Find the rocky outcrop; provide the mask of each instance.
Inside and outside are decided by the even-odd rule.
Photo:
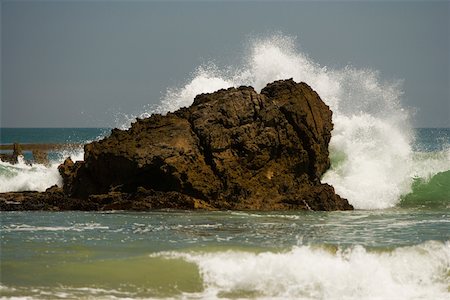
[[[74,163],[69,158],[59,167],[64,183],[63,194],[70,198],[80,199],[99,208],[112,207],[131,208],[135,205],[142,205],[142,209],[165,208],[249,209],[262,210],[285,209],[336,210],[352,209],[348,202],[337,195],[331,186],[320,183],[320,178],[330,165],[328,147],[333,126],[331,119],[332,113],[316,93],[306,83],[295,83],[292,79],[270,83],[259,94],[251,87],[232,88],[209,94],[198,95],[191,106],[166,115],[154,115],[146,119],[138,119],[129,130],[114,129],[108,138],[85,145],[85,159]]]
[[[23,155],[22,147],[17,143],[14,143],[12,146],[12,150],[14,151],[10,154],[6,153],[0,153],[0,160],[11,164],[17,164],[18,162],[18,158]]]
[[[203,201],[175,192],[163,192],[139,188],[133,193],[125,193],[113,191],[106,194],[92,195],[85,199],[69,197],[61,188],[54,186],[48,189],[44,192],[12,192],[0,194],[0,211],[21,211],[25,210],[29,211],[40,210],[53,211],[70,210],[93,211],[118,210],[127,210],[142,211],[158,209],[203,209],[210,210],[215,209]]]

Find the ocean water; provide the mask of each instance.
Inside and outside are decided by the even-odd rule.
[[[409,108],[402,106],[401,82],[386,82],[378,72],[368,69],[361,70],[350,67],[335,70],[320,65],[296,49],[293,38],[277,35],[270,38],[250,40],[244,60],[235,66],[220,67],[211,63],[199,67],[182,86],[169,88],[157,107],[143,108],[141,118],[155,112],[164,113],[191,104],[196,94],[233,86],[252,85],[259,91],[267,82],[287,78],[306,82],[314,88],[333,111],[334,128],[330,146],[332,167],[321,179],[333,185],[338,193],[349,201],[357,210],[346,212],[318,212],[286,211],[262,212],[245,211],[229,212],[179,211],[127,212],[0,212],[0,299],[296,299],[450,299],[450,128],[412,128],[413,117]],[[0,191],[41,190],[61,182],[56,167],[69,154],[75,160],[84,158],[82,148],[54,156],[51,166],[28,165],[23,162],[13,166],[0,161]],[[15,138],[23,142],[87,142],[108,134],[107,130],[93,130],[88,134],[76,129],[25,129],[20,132],[13,129],[2,129],[1,143],[11,143]],[[127,128],[136,116],[125,116],[116,127]]]
[[[3,298],[48,299],[61,298],[78,299],[86,298],[219,299],[449,299],[450,236],[450,215],[448,210],[417,209],[391,209],[380,211],[330,212],[212,212],[171,211],[140,213],[124,212],[102,213],[72,212],[3,212],[1,228],[1,293]]]
[[[82,144],[103,138],[109,134],[110,129],[106,128],[0,128],[0,144],[11,144],[15,143],[24,144],[81,144],[78,148],[71,147],[59,152],[49,152],[50,166],[45,166],[37,164],[29,165],[26,161],[32,159],[31,151],[23,151],[23,158],[19,158],[19,163],[13,165],[0,161],[0,192],[33,190],[42,191],[55,184],[62,185],[62,180],[59,175],[57,168],[59,164],[63,162],[65,158],[70,156],[74,160],[83,160],[83,148]],[[5,150],[1,150],[2,153],[9,153]]]
[[[17,143],[24,144],[31,143],[46,144],[46,143],[50,144],[54,143],[61,144],[81,143],[94,140],[109,134],[110,129],[106,128],[0,128],[0,144],[10,144]]]

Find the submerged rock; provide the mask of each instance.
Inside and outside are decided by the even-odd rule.
[[[50,162],[48,158],[48,153],[44,151],[38,149],[34,149],[32,152],[32,154],[33,158],[32,163],[37,164],[41,164],[47,166],[51,165],[50,164]]]
[[[320,183],[320,178],[330,166],[328,147],[333,126],[331,119],[332,111],[306,83],[296,83],[292,80],[281,80],[267,85],[259,94],[251,87],[230,88],[213,93],[198,95],[191,106],[166,115],[154,115],[146,119],[139,119],[127,130],[114,129],[110,136],[100,141],[85,145],[85,160],[73,163],[69,158],[59,168],[64,184],[64,193],[68,198],[82,199],[98,208],[129,209],[141,205],[143,209],[168,208],[246,209],[263,210],[286,209],[335,210],[353,209],[346,200],[335,194],[333,187]]]
[[[0,161],[6,162],[12,164],[17,164],[19,161],[19,157],[22,156],[23,156],[23,152],[22,148],[19,143],[14,143],[12,148],[13,152],[13,153],[10,154],[6,153],[0,153]]]
[[[11,164],[15,164],[19,163],[19,157],[23,157],[23,152],[28,150],[32,150],[32,160],[27,160],[23,159],[24,162],[29,165],[36,164],[40,164],[48,166],[50,163],[48,158],[48,154],[45,149],[48,148],[49,144],[24,144],[15,143],[11,145],[7,144],[1,145],[0,150],[4,150],[8,151],[12,150],[12,153],[0,153],[0,161],[6,162]]]

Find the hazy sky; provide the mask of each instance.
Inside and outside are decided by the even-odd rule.
[[[348,64],[358,68],[372,68],[380,71],[382,79],[404,79],[404,106],[418,108],[414,123],[415,127],[450,127],[450,2],[410,1],[387,2],[383,1],[347,2],[334,1],[306,2],[210,2],[100,1],[27,1],[1,0],[1,113],[0,126],[5,127],[107,127],[115,125],[115,119],[120,113],[137,114],[148,103],[158,103],[162,94],[168,87],[181,86],[198,66],[210,60],[223,65],[235,62],[242,53],[249,37],[265,35],[277,31],[297,38],[299,48],[322,66],[343,67]]]

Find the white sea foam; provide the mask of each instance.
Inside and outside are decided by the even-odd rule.
[[[18,164],[13,165],[4,162],[0,162],[0,169],[1,173],[0,180],[0,192],[19,191],[31,190],[34,191],[43,191],[47,188],[55,184],[61,185],[61,179],[58,172],[57,167],[58,164],[53,164],[48,167],[37,164],[31,166],[26,164],[23,160],[19,160]]]
[[[293,78],[296,82],[307,82],[333,110],[333,121],[335,125],[330,146],[333,162],[332,169],[325,174],[323,181],[332,184],[340,195],[348,199],[358,209],[377,209],[395,206],[400,200],[400,196],[409,193],[414,176],[430,176],[438,172],[450,169],[450,160],[446,157],[441,157],[438,161],[432,160],[432,164],[427,160],[417,163],[411,146],[414,142],[410,123],[410,113],[401,106],[402,89],[400,81],[382,82],[379,72],[368,69],[358,69],[348,66],[341,69],[332,69],[321,66],[295,48],[295,39],[277,34],[266,39],[252,40],[248,55],[239,66],[227,67],[223,70],[211,63],[206,66],[199,67],[190,81],[180,88],[170,88],[156,110],[148,111],[143,114],[148,115],[154,112],[164,113],[192,104],[195,95],[233,86],[250,85],[259,91],[268,83],[280,79]]]
[[[46,231],[70,231],[81,232],[89,230],[96,230],[109,229],[109,226],[104,226],[98,223],[77,223],[70,226],[32,226],[25,224],[15,224],[7,226],[1,226],[2,231],[7,232],[14,232],[25,231],[29,232]]]
[[[40,164],[34,164],[30,165],[26,163],[22,157],[19,157],[19,162],[13,165],[5,162],[0,161],[0,192],[25,191],[44,191],[51,186],[55,185],[62,186],[62,179],[59,174],[57,167],[63,161],[52,161],[48,167]],[[83,159],[83,151],[80,149],[75,151],[61,153],[61,159],[71,156],[74,161]]]
[[[205,253],[165,252],[152,255],[169,259],[183,259],[197,265],[203,280],[205,290],[196,297],[203,299],[214,299],[240,293],[254,295],[259,299],[407,299],[448,299],[450,259],[450,243],[430,242],[421,245],[406,247],[384,252],[370,251],[359,245],[345,250],[339,248],[336,252],[325,249],[306,246],[293,247],[290,251],[277,253],[269,252],[255,253],[236,251]]]
[[[441,151],[433,152],[415,152],[413,155],[413,161],[412,172],[413,177],[420,178],[429,179],[438,172],[450,170],[450,146],[446,149]]]

